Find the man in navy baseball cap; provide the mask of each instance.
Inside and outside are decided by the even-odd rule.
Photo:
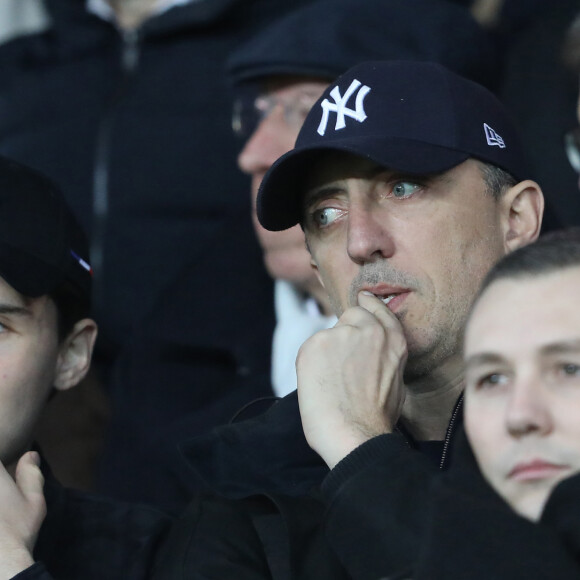
[[[266,171],[258,193],[257,211],[262,227],[276,231],[302,224],[312,267],[323,286],[339,322],[315,334],[301,346],[296,362],[298,413],[293,392],[253,420],[226,426],[181,446],[185,454],[196,459],[194,467],[221,497],[193,502],[185,525],[178,531],[164,560],[175,573],[162,578],[182,578],[184,569],[204,577],[240,577],[361,578],[408,577],[421,548],[421,529],[429,517],[426,491],[432,478],[450,466],[461,417],[463,382],[461,339],[463,326],[481,279],[500,256],[537,239],[544,208],[542,190],[529,179],[516,132],[501,104],[488,91],[436,64],[404,60],[357,64],[329,85],[309,110],[294,146]]]
[[[321,486],[327,507],[324,527],[327,540],[352,577],[381,578],[413,565],[419,530],[428,506],[423,492],[434,473],[449,466],[460,421],[464,381],[460,339],[470,306],[482,278],[498,258],[538,238],[544,208],[541,188],[527,177],[526,163],[516,131],[501,103],[489,91],[437,64],[402,61],[365,63],[355,66],[331,84],[313,106],[300,131],[294,149],[275,162],[262,181],[256,208],[263,227],[276,231],[301,223],[313,266],[339,319],[333,328],[317,333],[303,344],[296,362],[301,422],[307,442],[331,470]]]

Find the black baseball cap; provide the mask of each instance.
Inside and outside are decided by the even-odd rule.
[[[260,223],[268,230],[276,231],[289,228],[301,221],[304,182],[311,167],[324,151],[345,151],[370,160],[387,168],[411,174],[423,175],[445,171],[472,157],[504,169],[518,180],[524,180],[527,173],[524,151],[514,126],[505,108],[489,90],[435,63],[411,61],[375,61],[360,64],[350,69],[331,84],[310,111],[298,136],[294,149],[279,158],[267,172],[260,186],[257,203],[257,212]]]
[[[6,158],[0,156],[0,276],[11,286],[21,294],[32,298],[49,294],[67,281],[73,285],[81,297],[90,299],[92,271],[88,261],[88,243],[84,233],[55,184],[41,173]]]

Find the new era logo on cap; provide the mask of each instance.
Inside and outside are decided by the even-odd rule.
[[[335,131],[346,128],[346,121],[345,117],[349,117],[361,123],[367,118],[364,108],[364,99],[371,89],[356,79],[354,79],[344,94],[344,96],[341,96],[339,87],[335,86],[330,92],[330,96],[334,99],[334,104],[325,98],[320,105],[323,111],[321,120],[317,130],[319,135],[324,136],[326,131],[330,112],[336,113]],[[355,105],[355,109],[348,108],[347,105],[356,90]]]
[[[488,145],[493,146],[498,146],[501,148],[505,148],[506,146],[504,141],[502,137],[486,123],[484,123],[483,126],[487,142]]]

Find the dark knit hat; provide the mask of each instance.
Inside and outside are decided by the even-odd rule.
[[[466,7],[444,0],[318,0],[276,21],[235,51],[227,62],[227,71],[234,86],[255,82],[272,75],[297,75],[333,79],[360,62],[374,60],[416,60],[437,62],[456,72],[485,86],[493,88],[498,78],[499,63],[496,45],[491,36],[478,25]]]

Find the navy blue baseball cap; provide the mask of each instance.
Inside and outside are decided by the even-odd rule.
[[[367,159],[387,168],[411,174],[422,175],[445,171],[470,158],[476,158],[505,170],[518,180],[524,180],[527,173],[524,150],[507,110],[489,90],[435,63],[411,61],[375,61],[360,64],[350,69],[331,84],[310,111],[299,134],[294,148],[276,161],[266,174],[260,186],[257,203],[257,212],[260,223],[268,230],[277,231],[289,228],[301,221],[304,183],[310,169],[323,152],[332,151],[348,152]]]
[[[11,286],[21,294],[32,298],[49,294],[67,281],[76,288],[79,295],[90,300],[92,280],[92,271],[88,261],[88,243],[84,233],[55,184],[41,173],[6,158],[0,157],[0,276]]]

